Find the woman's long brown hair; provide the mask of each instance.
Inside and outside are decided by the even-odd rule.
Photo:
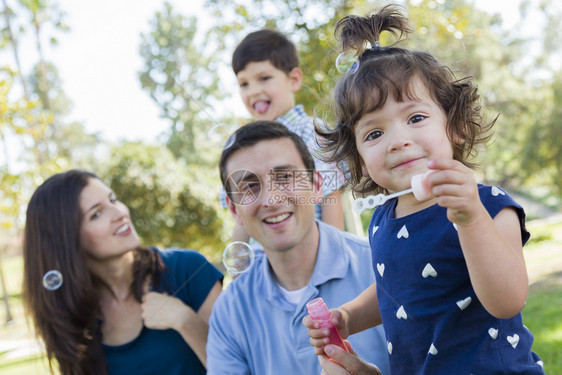
[[[102,347],[99,297],[96,286],[98,282],[87,268],[85,255],[80,243],[81,210],[79,204],[79,195],[90,179],[99,177],[87,171],[71,170],[50,177],[34,192],[27,209],[24,242],[24,276],[23,295],[26,311],[33,321],[36,332],[44,341],[49,363],[52,370],[54,358],[58,362],[61,374],[66,375],[107,374],[106,364]],[[136,299],[140,301],[142,297],[144,280],[149,276],[157,283],[162,268],[160,259],[156,252],[150,249],[139,248],[135,250],[134,281],[131,287]],[[60,288],[51,291],[43,287],[43,276],[50,270],[59,270],[63,276],[63,282]]]

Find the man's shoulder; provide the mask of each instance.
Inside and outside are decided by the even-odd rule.
[[[367,249],[367,250],[371,250],[370,249],[369,243],[367,237],[365,237],[359,236],[353,233],[347,232],[343,232],[343,234],[349,246]]]
[[[249,270],[241,274],[231,281],[229,285],[224,289],[215,303],[226,307],[227,309],[236,308],[252,302],[259,293],[258,289],[262,283],[263,276],[259,274],[262,272],[262,262],[266,261],[265,256],[262,254],[257,257]]]
[[[324,232],[328,236],[334,238],[339,238],[341,242],[345,242],[350,248],[355,249],[359,251],[370,251],[369,243],[367,237],[363,237],[349,232],[343,231],[335,227],[328,224],[322,222],[318,222],[321,229],[320,232]]]

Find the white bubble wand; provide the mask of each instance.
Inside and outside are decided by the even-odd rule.
[[[420,174],[412,176],[411,181],[411,188],[409,189],[398,192],[388,195],[381,194],[375,195],[371,195],[361,198],[357,198],[354,200],[353,207],[356,212],[361,213],[365,210],[374,208],[383,204],[389,200],[400,196],[412,193],[418,201],[422,201],[426,200],[432,196],[430,189],[423,181],[426,177],[432,171],[428,171],[424,174]]]

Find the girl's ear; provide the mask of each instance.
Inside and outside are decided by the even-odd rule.
[[[464,145],[466,141],[464,141],[466,140],[455,134],[453,137],[452,145]]]
[[[369,177],[369,174],[366,166],[362,159],[361,160],[360,162],[361,166],[361,172],[363,177]]]
[[[465,139],[460,137],[458,133],[451,131],[450,125],[451,124],[447,123],[447,129],[446,129],[449,136],[449,138],[452,144],[452,146],[457,145],[461,145],[465,144],[466,140]]]

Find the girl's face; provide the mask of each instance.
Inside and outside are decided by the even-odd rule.
[[[97,178],[90,178],[88,183],[81,192],[79,199],[82,216],[81,233],[81,243],[89,258],[100,261],[118,257],[137,247],[140,243],[139,238],[131,221],[128,208],[122,203],[117,200],[113,191]]]
[[[385,104],[382,109],[368,113],[359,120],[355,128],[355,137],[357,148],[362,160],[362,169],[363,175],[368,176],[378,185],[391,191],[396,192],[410,188],[410,180],[413,175],[424,173],[427,169],[427,162],[433,159],[453,159],[453,148],[446,131],[447,116],[438,104],[434,102],[425,86],[419,78],[414,78],[411,83],[412,95],[419,99],[413,100],[405,96],[403,102],[397,102],[393,95],[389,94]]]

